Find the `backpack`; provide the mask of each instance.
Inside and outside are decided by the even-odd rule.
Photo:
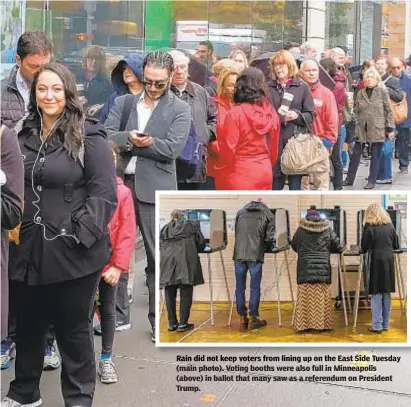
[[[201,141],[200,143],[197,131],[193,122],[191,122],[189,134],[185,145],[180,155],[176,160],[176,164],[177,180],[188,180],[194,176],[198,172],[204,172],[205,167],[203,163],[206,159],[206,152],[205,147]],[[200,178],[204,178],[205,182],[205,172],[204,175],[200,174]]]

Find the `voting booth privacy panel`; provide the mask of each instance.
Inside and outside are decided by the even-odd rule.
[[[210,254],[213,273],[213,289],[215,301],[227,301],[227,295],[223,271],[221,266],[220,253],[222,254],[224,261],[231,293],[235,286],[235,280],[233,260],[234,230],[236,212],[247,203],[260,197],[258,193],[242,194],[180,194],[173,194],[161,193],[159,204],[159,222],[163,225],[170,221],[170,213],[175,209],[218,209],[226,212],[227,239],[226,248]],[[348,249],[352,245],[357,245],[357,223],[358,211],[365,209],[372,203],[382,203],[382,194],[345,194],[313,195],[305,194],[299,195],[277,194],[263,196],[263,200],[269,208],[285,208],[289,214],[290,239],[291,239],[299,224],[302,213],[314,205],[318,208],[333,209],[338,205],[345,213],[344,218],[341,224],[347,223],[345,238]],[[266,287],[272,286],[274,275],[274,255],[267,254],[263,268],[262,291],[262,301],[276,301],[276,295],[275,290],[266,291]],[[285,251],[281,249],[276,256],[280,272],[283,276],[280,283],[281,301],[291,301],[289,286],[286,276]],[[288,243],[287,233],[279,233],[278,230],[287,230],[285,218],[279,215],[276,219],[278,241],[277,246],[286,247]],[[207,284],[196,287],[194,294],[194,301],[209,301],[209,292]],[[295,294],[297,290],[296,277],[296,255],[292,250],[288,255],[291,271],[293,287]],[[332,293],[335,298],[338,294],[337,265],[337,256],[332,256],[333,271],[332,280]],[[348,288],[355,290],[355,273],[348,273]],[[402,255],[401,259],[404,278],[406,285],[406,255]],[[207,273],[207,256],[200,255],[203,266],[204,277]],[[351,259],[347,259],[346,264],[350,264]]]

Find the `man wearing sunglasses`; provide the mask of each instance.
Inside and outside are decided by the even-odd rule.
[[[393,76],[399,79],[401,90],[405,93],[408,105],[408,115],[405,121],[397,126],[397,131],[398,133],[397,138],[399,157],[399,164],[400,174],[408,174],[409,158],[409,147],[411,135],[411,79],[404,71],[404,66],[400,58],[394,57],[389,61],[389,68],[392,75]]]
[[[118,144],[124,149],[133,152],[135,171],[134,189],[138,225],[142,233],[147,257],[146,277],[149,294],[149,310],[148,317],[152,330],[152,341],[155,342],[155,190],[177,190],[176,167],[175,159],[181,154],[187,140],[190,128],[190,106],[185,102],[181,100],[170,91],[171,78],[174,71],[174,65],[172,57],[167,53],[155,51],[147,55],[143,63],[143,82],[144,91],[135,96],[125,95],[116,99],[107,119],[105,125],[109,138]],[[131,103],[131,110],[123,132],[119,130],[122,120],[122,114],[126,105]]]

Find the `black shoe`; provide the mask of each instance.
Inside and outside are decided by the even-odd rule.
[[[381,334],[383,330],[376,330],[372,328],[369,328],[368,331],[374,333]]]
[[[101,324],[97,324],[99,325],[94,326],[93,331],[94,329],[94,334],[98,336],[102,336]]]
[[[179,325],[178,323],[174,324],[169,324],[168,331],[172,332],[177,330],[177,329]]]
[[[343,186],[353,186],[353,182],[346,180],[343,182]]]
[[[191,330],[194,328],[194,324],[191,324],[188,323],[184,324],[179,324],[177,330],[178,332],[182,332],[186,331]]]
[[[151,339],[154,344],[156,340],[155,337],[155,326],[152,327],[152,332]]]
[[[373,189],[375,188],[375,184],[371,183],[368,182],[364,187],[364,189]]]

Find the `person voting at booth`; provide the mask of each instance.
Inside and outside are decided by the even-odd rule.
[[[237,312],[240,317],[240,331],[253,330],[266,326],[266,320],[259,319],[259,307],[261,290],[262,268],[264,260],[265,247],[269,244],[273,244],[275,239],[275,220],[274,216],[268,207],[260,200],[258,201],[253,201],[244,206],[236,215],[235,228],[235,242],[233,260],[234,260],[236,283],[236,300]],[[249,314],[250,319],[248,318],[245,297],[247,271],[249,271],[251,280],[250,285]]]
[[[306,217],[301,220],[300,225],[293,237],[291,245],[293,250],[298,254],[297,271],[297,282],[298,286],[297,299],[294,327],[297,332],[312,330],[320,331],[331,330],[333,325],[332,316],[331,277],[331,268],[330,257],[331,253],[340,253],[345,249],[337,236],[330,226],[330,222],[322,216],[317,210],[312,209],[307,212]]]
[[[181,211],[174,211],[172,214],[172,220],[162,228],[160,235],[160,289],[164,289],[168,315],[169,326],[168,330],[182,332],[190,330],[194,328],[194,324],[188,323],[193,299],[193,286],[204,284],[202,268],[198,252],[204,250],[205,246],[205,240],[200,228],[199,223],[188,219],[185,213]],[[178,289],[180,292],[180,319],[177,318],[176,303]]]
[[[361,241],[361,251],[364,253],[371,251],[369,284],[369,293],[371,297],[372,321],[372,327],[368,329],[371,332],[380,333],[389,329],[391,303],[391,298],[390,293],[395,292],[395,279],[394,250],[399,249],[399,239],[390,217],[388,213],[378,204],[371,204],[365,212],[365,224],[363,234]]]

